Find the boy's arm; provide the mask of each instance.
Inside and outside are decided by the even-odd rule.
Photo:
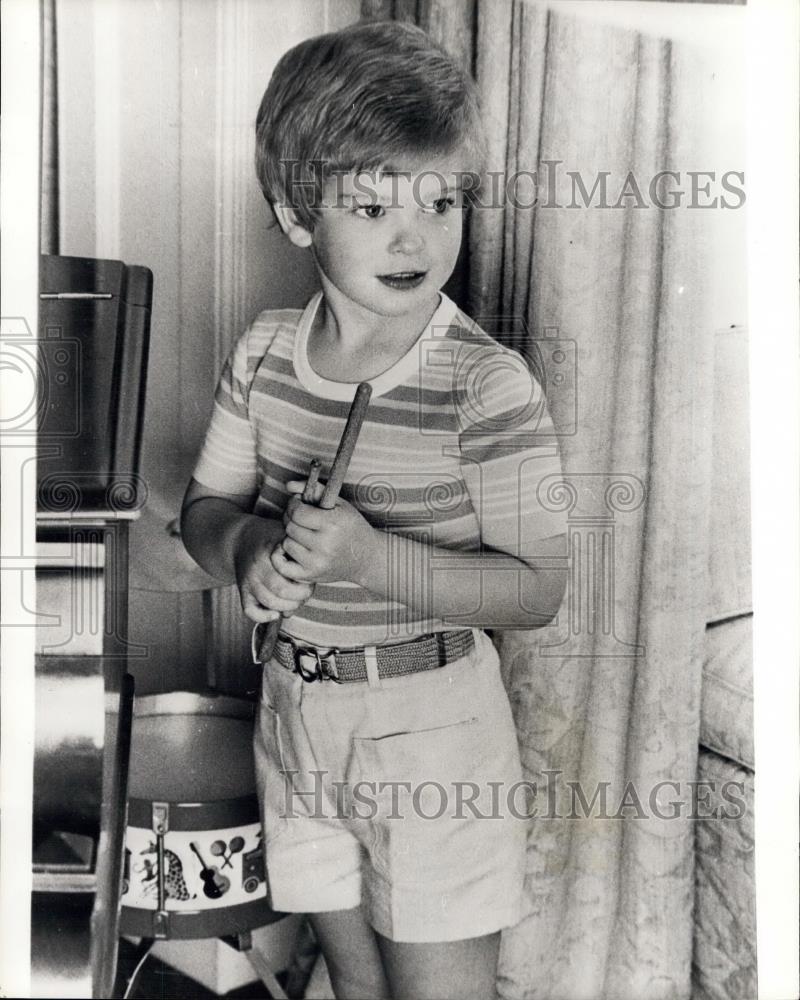
[[[253,496],[241,494],[227,494],[214,491],[192,478],[184,498],[181,515],[181,535],[186,549],[201,567],[224,583],[237,583],[244,613],[254,621],[268,621],[278,617],[279,613],[289,615],[308,599],[313,589],[308,583],[293,582],[280,575],[270,563],[270,554],[283,538],[284,528],[281,520],[251,514]]]
[[[253,497],[237,494],[223,494],[212,490],[192,478],[183,499],[181,514],[181,536],[186,549],[199,565],[222,582],[235,583],[235,555],[241,534],[257,516],[250,514],[253,503]]]
[[[557,613],[565,591],[567,580],[565,534],[537,541],[535,556],[524,560],[510,554],[484,548],[481,553],[457,552],[386,532],[376,532],[385,539],[375,539],[372,557],[363,563],[360,584],[371,590],[379,588],[391,599],[400,601],[426,617],[434,617],[454,625],[536,628],[547,625]]]
[[[351,504],[341,500],[332,511],[325,511],[292,499],[287,512],[287,540],[272,553],[273,566],[291,579],[321,582],[343,580],[354,583],[388,600],[401,602],[423,618],[434,617],[455,625],[533,628],[548,624],[558,611],[567,582],[565,534],[559,534],[535,543],[536,555],[522,559],[502,551],[485,549],[479,553],[464,552],[431,545],[404,536],[373,528]],[[289,490],[296,493],[302,483],[289,483]]]

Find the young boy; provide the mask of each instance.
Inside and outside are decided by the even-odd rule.
[[[553,619],[563,594],[563,522],[541,505],[547,477],[560,473],[557,450],[541,391],[519,356],[497,345],[440,292],[456,263],[461,241],[463,180],[481,168],[482,130],[472,82],[421,30],[397,23],[371,23],[305,41],[281,58],[264,96],[257,119],[257,168],[261,185],[288,240],[312,252],[322,289],[303,310],[263,312],[236,345],[222,373],[207,439],[183,505],[183,536],[190,553],[210,573],[238,584],[245,613],[257,623],[285,615],[273,658],[265,667],[255,746],[272,904],[279,910],[308,912],[323,949],[337,997],[494,997],[500,930],[521,919],[525,841],[524,802],[513,794],[521,772],[515,731],[494,648],[480,626],[535,627]],[[330,511],[300,499],[311,460],[329,470],[358,381],[371,382],[373,395],[340,499]]]

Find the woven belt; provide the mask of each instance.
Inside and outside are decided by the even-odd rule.
[[[405,643],[375,647],[378,676],[382,679],[401,676],[436,669],[467,655],[475,647],[472,630],[430,633]],[[341,683],[366,681],[368,677],[364,648],[340,649],[321,648],[302,644],[284,635],[280,635],[272,654],[285,669],[298,673],[304,681],[331,680]]]

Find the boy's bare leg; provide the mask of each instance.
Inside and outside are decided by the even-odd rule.
[[[493,1000],[496,996],[496,975],[500,942],[500,931],[489,935],[460,941],[436,943],[411,943],[395,942],[376,934],[393,1000]]]
[[[375,932],[367,922],[360,907],[354,909],[308,914],[323,952],[336,996],[342,1000],[387,1000],[390,996]]]

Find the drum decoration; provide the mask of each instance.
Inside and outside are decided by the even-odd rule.
[[[204,909],[242,904],[266,894],[265,866],[259,823],[249,826],[203,831],[200,839],[192,832],[173,831],[165,836],[163,849],[165,898],[175,912],[196,910],[200,899]],[[154,909],[158,898],[159,864],[158,837],[151,831],[128,826],[126,841],[127,874],[124,886],[123,905]]]
[[[140,937],[197,938],[236,934],[281,919],[268,902],[265,862],[252,758],[253,704],[242,699],[177,692],[138,699],[134,712],[129,808],[124,859],[121,932]]]

